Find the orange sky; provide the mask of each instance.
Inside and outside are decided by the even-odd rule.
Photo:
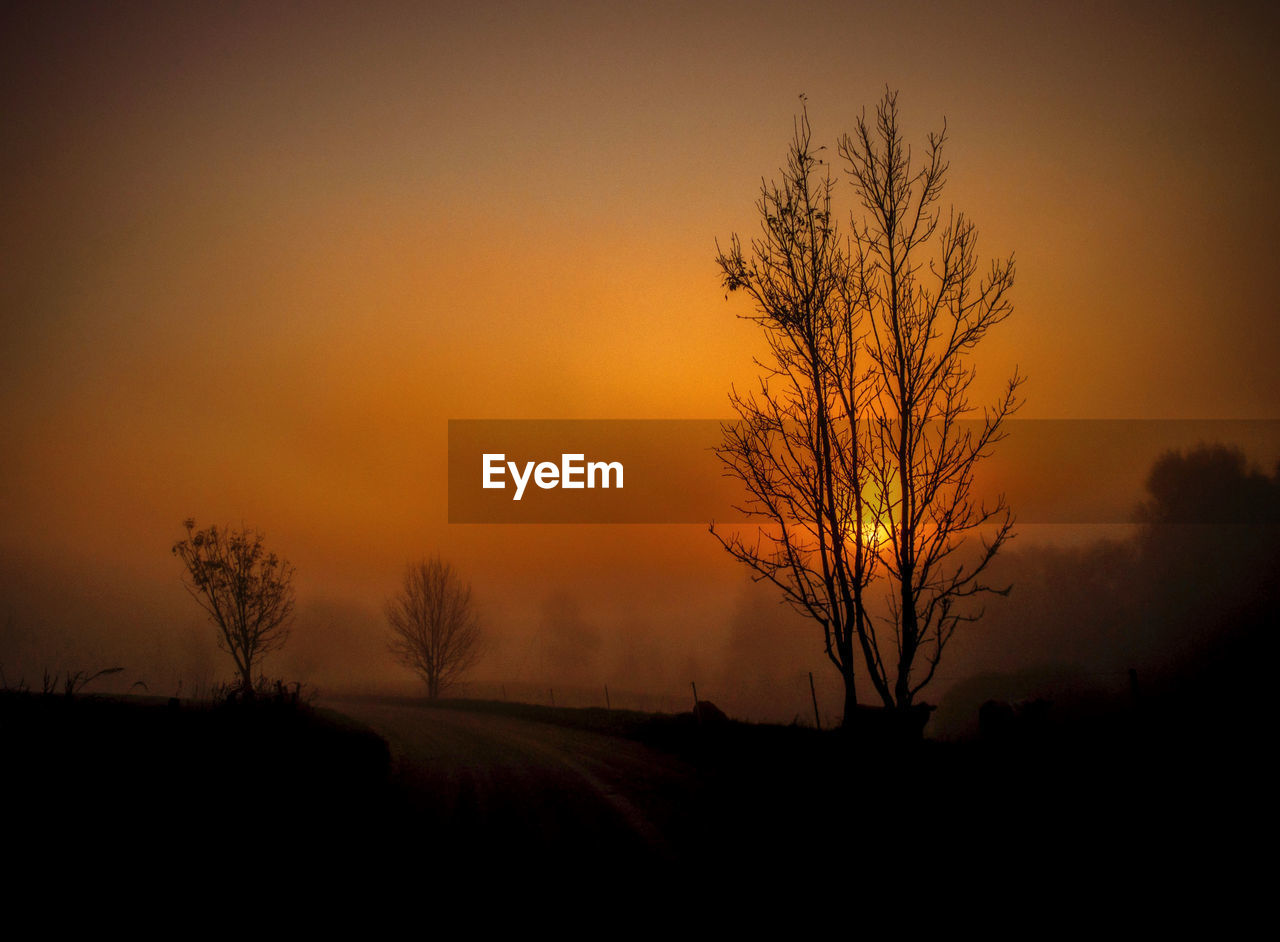
[[[377,608],[408,558],[438,551],[450,556],[509,614],[518,585],[619,596],[672,575],[709,585],[708,608],[736,590],[742,575],[699,528],[455,528],[446,525],[445,446],[448,418],[725,417],[729,385],[750,380],[760,338],[724,299],[714,263],[715,239],[753,231],[756,188],[781,163],[802,91],[818,138],[830,142],[889,85],[898,89],[907,133],[916,141],[948,116],[952,173],[946,197],[978,221],[983,255],[1017,253],[1016,312],[981,351],[987,390],[1017,365],[1028,375],[1026,418],[1280,418],[1280,328],[1269,278],[1277,239],[1277,13],[1191,4],[1136,6],[910,4],[478,4],[466,11],[417,3],[255,3],[6,5],[0,35],[5,127],[0,155],[0,420],[8,455],[0,470],[0,539],[11,578],[33,559],[57,558],[175,591],[176,563],[167,553],[183,518],[257,524],[298,567],[300,589]]]

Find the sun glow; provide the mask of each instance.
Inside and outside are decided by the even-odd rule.
[[[890,541],[891,533],[882,519],[871,518],[864,521],[861,528],[861,541],[864,547],[874,551],[878,550]]]

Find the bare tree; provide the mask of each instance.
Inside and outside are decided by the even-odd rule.
[[[437,699],[441,692],[478,661],[482,653],[482,636],[471,598],[471,587],[460,579],[449,564],[434,559],[410,565],[406,570],[400,592],[387,603],[385,611],[394,635],[390,647],[398,662],[416,672],[427,685],[429,698]]]
[[[756,309],[750,316],[766,333],[772,356],[756,389],[729,397],[741,421],[726,425],[719,454],[728,471],[745,483],[749,501],[739,509],[766,522],[753,536],[714,534],[730,553],[750,567],[756,579],[773,582],[793,608],[822,625],[825,652],[844,678],[847,717],[856,705],[856,665],[875,656],[863,648],[872,637],[863,596],[876,570],[877,556],[860,536],[878,514],[870,503],[865,445],[857,424],[877,391],[876,377],[862,367],[866,358],[859,283],[832,208],[834,182],[812,139],[807,110],[797,119],[781,183],[764,184],[756,207],[762,221],[761,235],[745,249],[736,234],[717,258],[727,291],[745,291]]]
[[[923,163],[915,167],[898,125],[896,93],[886,92],[870,125],[864,113],[838,146],[862,214],[842,237],[831,207],[834,184],[811,142],[807,113],[798,120],[782,185],[766,185],[758,205],[764,234],[745,253],[737,237],[717,258],[727,290],[746,290],[769,337],[773,358],[757,393],[730,397],[742,421],[727,426],[720,454],[728,470],[748,486],[747,512],[765,520],[755,539],[718,536],[729,552],[781,588],[787,601],[822,624],[827,653],[846,681],[846,723],[856,705],[855,666],[859,658],[882,705],[906,711],[933,677],[957,625],[981,614],[963,602],[987,592],[1008,592],[983,582],[982,573],[1012,533],[1012,516],[1002,498],[986,507],[971,494],[975,466],[1004,435],[1004,422],[1019,404],[1016,372],[995,403],[979,410],[967,395],[976,375],[970,354],[990,329],[1012,314],[1013,259],[998,262],[979,275],[975,228],[966,216],[938,206],[948,167],[942,157],[946,131],[928,135]],[[969,536],[984,529],[988,536],[975,553],[964,550]],[[872,612],[875,599],[884,598],[884,612]]]
[[[891,656],[883,653],[877,637],[872,640],[871,680],[887,706],[908,707],[933,676],[958,623],[975,620],[981,612],[956,603],[988,592],[1008,593],[982,581],[982,574],[1012,533],[1013,516],[1001,496],[990,507],[973,499],[974,467],[1005,434],[1005,420],[1018,408],[1021,379],[1016,370],[994,402],[979,409],[968,396],[977,373],[971,355],[990,330],[1012,314],[1013,256],[992,262],[985,274],[979,271],[976,227],[965,214],[939,207],[948,167],[942,156],[947,130],[929,134],[922,164],[915,168],[899,127],[896,93],[887,92],[877,108],[873,130],[864,113],[838,147],[864,215],[853,231],[859,280],[871,330],[870,365],[880,380],[877,394],[870,402],[870,455],[872,484],[885,498],[876,533],[885,536],[879,556],[891,584],[889,625],[895,642]],[[977,555],[966,559],[958,552],[971,534],[983,528],[991,528]]]
[[[239,678],[241,695],[251,696],[253,692],[253,671],[265,655],[281,647],[288,638],[295,600],[292,584],[294,569],[290,563],[265,549],[263,535],[256,531],[212,527],[196,531],[194,519],[186,519],[183,524],[188,536],[174,545],[172,551],[186,566],[183,585],[219,629],[218,646],[232,655]]]

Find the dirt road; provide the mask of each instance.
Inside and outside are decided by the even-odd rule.
[[[447,709],[342,701],[329,706],[374,728],[389,741],[406,830],[427,839],[434,849],[492,864],[499,861],[522,867],[661,867],[684,858],[696,823],[693,819],[698,778],[679,761],[625,739],[499,715]]]

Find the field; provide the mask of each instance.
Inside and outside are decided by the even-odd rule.
[[[892,881],[894,874],[925,866],[964,884],[1023,860],[1018,877],[1091,874],[1108,879],[1129,871],[1183,873],[1229,855],[1261,802],[1264,778],[1242,737],[1182,735],[1134,713],[1099,726],[964,743],[878,741],[839,731],[740,723],[720,717],[554,708],[486,701],[343,700],[316,707],[269,701],[215,706],[136,698],[59,697],[8,692],[0,699],[11,841],[40,857],[79,854],[154,867],[175,859],[212,874],[246,859],[273,861],[294,877],[317,871],[369,878],[406,854],[421,877],[447,881],[482,872],[489,878],[562,883],[627,880],[684,888],[707,877],[777,881]]]

